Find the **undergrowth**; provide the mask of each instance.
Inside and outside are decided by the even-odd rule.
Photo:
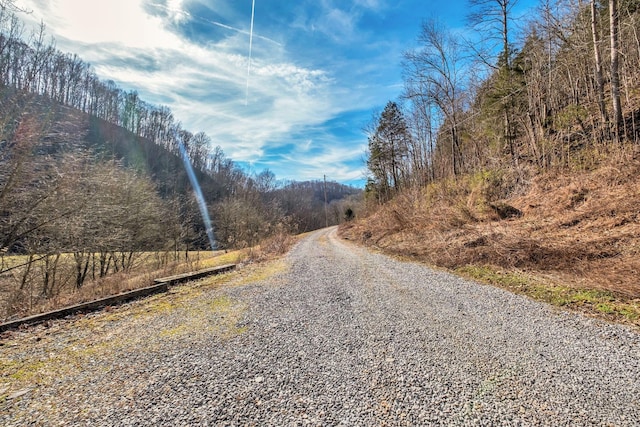
[[[23,317],[118,294],[124,292],[151,286],[157,278],[225,265],[268,261],[286,253],[295,241],[295,237],[283,232],[270,237],[255,247],[232,251],[208,251],[190,252],[183,257],[181,262],[169,263],[159,268],[154,261],[158,257],[156,253],[142,253],[138,256],[142,261],[130,270],[113,274],[103,278],[87,282],[82,288],[78,289],[72,286],[60,287],[56,294],[44,299],[38,292],[37,286],[20,287],[19,275],[0,275],[0,321]],[[23,261],[18,257],[4,257],[3,262],[19,265]],[[65,255],[62,259],[71,258]]]
[[[568,169],[541,171],[509,168],[483,171],[451,179],[437,181],[425,187],[406,190],[384,205],[374,207],[368,216],[342,226],[340,233],[351,240],[376,247],[388,253],[407,257],[460,273],[560,307],[567,307],[608,319],[640,325],[640,233],[640,160],[634,150],[605,155],[599,152]]]

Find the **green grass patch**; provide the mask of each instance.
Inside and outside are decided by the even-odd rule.
[[[476,266],[470,265],[456,269],[455,272],[463,276],[485,283],[500,287],[521,295],[559,307],[564,307],[611,320],[634,324],[640,327],[640,300],[629,300],[608,291],[593,289],[581,289],[549,283],[544,283],[532,276],[519,272],[505,271],[489,266]]]
[[[23,381],[27,382],[32,381],[39,371],[45,367],[45,362],[39,360],[26,362],[20,361],[7,360],[0,362],[0,366],[3,372],[10,372],[9,376],[11,379]]]
[[[226,253],[219,254],[212,257],[206,258],[202,258],[200,262],[202,268],[209,268],[216,267],[229,264],[233,264],[237,263],[241,261],[247,257],[246,251],[242,250],[233,251]],[[201,257],[204,254],[200,254]]]
[[[532,284],[531,280],[527,277],[523,275],[515,273],[509,273],[497,270],[494,268],[486,266],[474,266],[471,265],[462,267],[455,270],[458,274],[487,283],[515,289],[524,289],[529,288]]]
[[[25,264],[28,260],[28,256],[24,255],[2,255],[0,258],[0,266],[3,270],[6,269],[10,269]]]

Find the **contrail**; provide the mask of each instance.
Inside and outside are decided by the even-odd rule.
[[[252,50],[253,30],[254,25],[255,5],[255,0],[252,0],[252,4],[251,21],[250,28],[249,51],[249,55],[247,75],[246,89],[245,106],[248,105],[249,81],[250,74],[251,68]]]
[[[240,28],[238,28],[219,22],[195,16],[191,14],[186,11],[177,9],[173,9],[163,5],[154,3],[150,3],[149,5],[154,7],[179,14],[188,18],[194,21],[198,21],[204,23],[220,27],[221,28],[243,34],[249,34],[249,32]],[[263,40],[278,46],[282,46],[282,43],[261,35],[257,34],[256,33],[255,38]]]

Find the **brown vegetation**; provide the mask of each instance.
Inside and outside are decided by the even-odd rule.
[[[640,55],[639,30],[640,8],[637,1],[584,2],[544,1],[530,16],[526,26],[516,26],[515,1],[469,0],[470,16],[478,41],[463,41],[458,33],[429,20],[423,23],[416,48],[405,52],[403,109],[391,101],[369,129],[368,180],[365,194],[371,214],[367,219],[342,228],[343,235],[395,254],[412,257],[549,302],[640,325],[640,287],[638,283],[640,230],[638,215],[639,190],[640,94],[638,90]]]
[[[561,170],[530,176],[525,174],[485,172],[434,183],[424,188],[405,191],[364,220],[344,225],[340,231],[344,237],[396,254],[467,274],[560,305],[571,305],[608,317],[640,324],[640,206],[640,158],[636,150],[617,160],[610,160],[594,170],[584,171]],[[607,305],[591,304],[592,293],[584,293],[584,299],[559,299],[547,296],[549,292],[575,293],[579,291],[594,291],[603,298]],[[618,314],[614,302],[622,304]],[[517,287],[511,282],[517,277]]]
[[[110,271],[104,276],[88,280],[80,289],[73,285],[74,263],[73,254],[62,254],[58,260],[57,275],[51,294],[44,297],[41,291],[41,275],[48,267],[44,261],[27,263],[24,256],[14,256],[10,258],[18,267],[0,274],[0,321],[19,318],[109,296],[152,285],[154,278],[191,271],[201,268],[224,264],[229,257],[212,257],[215,253],[210,252],[190,253],[187,260],[184,254],[155,253],[135,253],[132,265],[126,270]],[[23,279],[27,269],[40,274],[29,276],[25,283]]]
[[[181,253],[173,252],[157,252],[135,253],[128,269],[118,271],[112,268],[105,276],[89,280],[80,289],[74,286],[75,263],[72,254],[62,254],[58,262],[58,275],[54,291],[51,295],[43,296],[41,292],[40,274],[29,276],[27,283],[22,281],[27,269],[41,273],[47,268],[45,261],[27,263],[26,256],[6,256],[1,260],[8,267],[0,276],[0,322],[57,309],[153,285],[154,279],[166,276],[234,263],[247,263],[269,261],[282,255],[288,251],[295,241],[293,236],[282,231],[268,238],[255,247],[231,252],[215,251]],[[14,263],[16,268],[9,268],[8,263]]]

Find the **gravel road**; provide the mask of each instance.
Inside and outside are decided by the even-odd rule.
[[[0,425],[278,425],[434,425],[491,426],[495,425],[640,426],[640,336],[636,331],[555,309],[489,286],[480,285],[416,264],[397,261],[337,239],[335,228],[315,232],[298,244],[284,261],[264,267],[267,271],[231,275],[224,285],[179,288],[176,292],[127,305],[116,310],[18,333],[1,346],[4,375],[0,379],[0,395],[12,395],[0,401]]]

